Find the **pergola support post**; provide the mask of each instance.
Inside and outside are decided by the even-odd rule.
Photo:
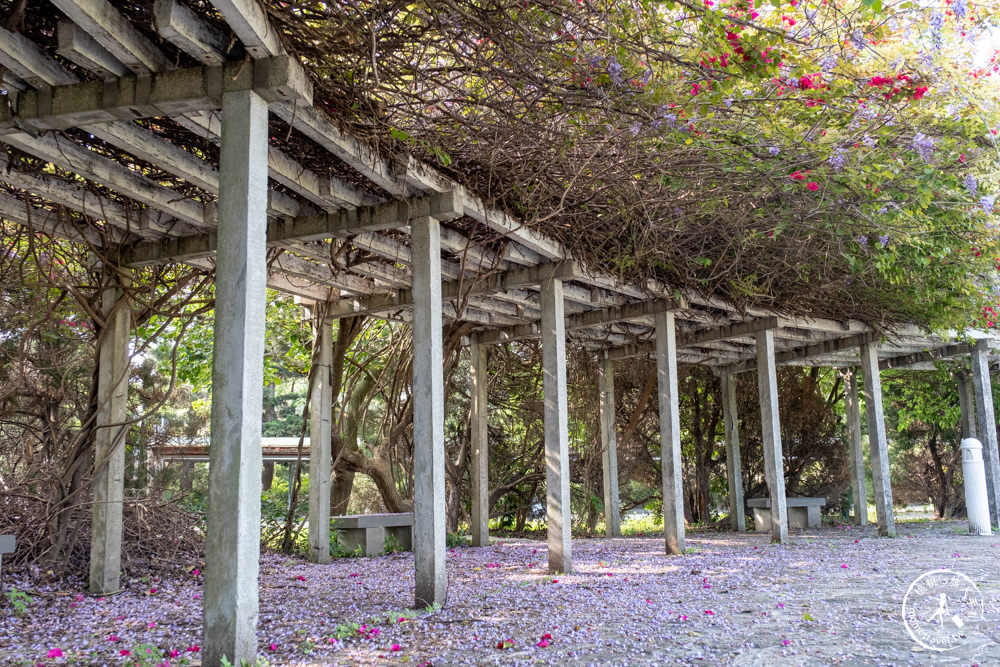
[[[972,375],[978,421],[977,426],[978,438],[983,446],[983,457],[985,466],[991,525],[1000,525],[1000,454],[998,454],[998,443],[987,347],[979,342],[971,353],[972,367]]]
[[[562,279],[552,278],[542,283],[540,296],[543,364],[544,431],[546,474],[548,552],[548,568],[550,573],[572,571],[571,513],[569,473],[568,434],[568,415],[566,375],[565,324]]]
[[[738,418],[736,395],[736,376],[729,374],[724,374],[720,377],[725,436],[730,525],[732,530],[741,533],[746,532],[744,491],[743,487]]]
[[[131,327],[131,311],[121,287],[110,287],[102,295],[102,312],[106,325],[100,336],[97,402],[98,406],[95,418],[93,495],[89,590],[93,595],[106,595],[120,590],[120,574],[123,522],[123,508],[125,465],[125,437],[129,429],[127,423],[127,400],[129,369],[129,338]]]
[[[770,500],[771,533],[772,543],[788,543],[787,513],[779,410],[774,351],[774,330],[765,330],[756,335],[759,401],[760,405],[765,471]]]
[[[887,441],[884,418],[877,346],[873,343],[862,343],[860,347],[869,439],[878,530],[879,535],[891,537],[896,536],[892,497]]]
[[[488,348],[474,340],[470,345],[471,371],[470,391],[472,396],[470,413],[471,431],[471,459],[470,472],[472,495],[471,537],[472,547],[489,546],[489,514],[490,510],[488,464],[489,459],[488,440],[488,395],[487,360]]]
[[[415,608],[446,604],[447,598],[445,474],[444,459],[444,394],[442,326],[440,221],[431,217],[421,217],[411,222],[413,311],[413,342],[414,508],[413,544],[415,563]]]
[[[215,314],[210,461],[203,627],[204,665],[211,667],[221,666],[223,657],[233,664],[255,663],[257,650],[258,592],[260,524],[261,449],[265,300],[267,272],[265,239],[267,200],[268,109],[266,101],[253,91],[238,91],[223,95],[217,262],[215,284]]]
[[[682,554],[685,549],[685,532],[679,411],[677,352],[675,329],[675,317],[673,312],[661,312],[655,315],[655,330],[659,407],[664,530],[666,554]]]
[[[317,366],[314,370],[310,400],[310,442],[308,516],[308,559],[315,563],[326,563],[330,561],[330,504],[332,428],[332,406],[333,402],[331,369],[332,365],[332,321],[321,312],[314,320],[314,330]]]
[[[860,407],[856,368],[849,368],[845,374],[845,408],[848,436],[850,478],[854,505],[853,518],[853,524],[857,526],[866,526],[868,518],[867,491],[865,469],[865,461],[861,428]]]
[[[617,451],[615,392],[614,385],[614,361],[604,355],[599,371],[599,399],[600,429],[602,452],[603,490],[606,537],[620,537],[620,505]]]
[[[976,401],[972,384],[968,374],[964,369],[956,372],[955,375],[960,404],[961,434],[961,438],[977,438],[976,411]]]

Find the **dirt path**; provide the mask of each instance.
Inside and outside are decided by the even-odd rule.
[[[861,665],[1000,664],[1000,538],[963,536],[963,523],[901,524],[898,539],[877,539],[873,530],[825,528],[794,536],[788,546],[770,546],[762,535],[689,534],[687,555],[666,558],[659,539],[580,540],[574,543],[575,572],[547,575],[545,543],[497,544],[487,549],[460,548],[449,552],[449,602],[446,609],[398,621],[412,601],[412,559],[409,555],[339,560],[324,566],[267,556],[262,560],[260,646],[272,665],[385,664],[718,664],[757,665],[842,664]],[[201,617],[201,575],[181,581],[133,582],[125,593],[100,601],[75,590],[47,590],[21,618],[8,615],[0,621],[0,651],[4,665],[66,664],[71,658],[84,665],[132,664],[118,653],[146,643],[179,654],[168,663],[177,666],[183,656],[197,662]],[[922,649],[908,634],[900,617],[903,598],[912,581],[924,572],[943,568],[961,572],[977,584],[984,600],[984,620],[965,624],[968,642],[945,654]],[[335,641],[337,625],[364,624],[368,636]],[[45,657],[55,647],[64,653],[62,659]]]

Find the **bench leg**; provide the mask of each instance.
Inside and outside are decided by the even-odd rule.
[[[753,508],[754,520],[754,528],[755,532],[769,532],[771,528],[771,513],[769,509],[763,508]]]
[[[392,536],[398,543],[403,550],[408,551],[412,551],[412,526],[398,526],[394,527],[389,527],[385,529],[387,534]]]
[[[808,516],[807,521],[808,527],[813,528],[820,527],[821,521],[820,508],[817,506],[809,506],[807,509]]]
[[[347,552],[354,552],[360,546],[365,556],[373,556],[382,554],[384,550],[385,536],[385,529],[381,527],[341,529],[338,534],[338,541]]]
[[[787,510],[788,526],[792,529],[801,530],[807,528],[808,524],[808,517],[805,507],[788,507]]]

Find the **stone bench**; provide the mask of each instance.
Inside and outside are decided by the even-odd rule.
[[[815,528],[821,526],[820,508],[825,506],[825,498],[795,497],[786,497],[786,504],[788,527],[794,529]],[[753,510],[754,517],[755,531],[762,532],[769,532],[771,528],[770,498],[755,498],[747,500],[747,506]]]
[[[15,536],[11,535],[0,535],[0,576],[2,576],[2,559],[4,554],[14,553],[15,547]],[[0,590],[2,590],[2,579],[0,579]]]
[[[414,514],[410,513],[396,513],[352,515],[333,517],[333,528],[338,531],[338,541],[345,550],[354,552],[360,544],[365,556],[375,556],[384,553],[386,535],[392,535],[404,550],[412,550],[412,533]]]

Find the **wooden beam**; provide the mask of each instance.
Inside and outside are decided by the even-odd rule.
[[[828,340],[817,343],[785,350],[775,354],[775,364],[792,364],[850,349],[857,348],[861,346],[878,340],[879,338],[875,333],[870,333],[853,334],[846,337]],[[756,360],[748,360],[727,368],[725,372],[734,373],[744,372],[756,369]]]
[[[123,77],[129,75],[129,69],[102,46],[89,34],[70,20],[61,20],[57,25],[57,53],[68,60],[105,78]]]
[[[221,107],[222,94],[242,90],[253,90],[269,102],[294,100],[311,105],[312,85],[300,64],[289,56],[282,56],[246,63],[228,63],[220,67],[205,66],[154,73],[145,78],[122,77],[104,81],[91,81],[54,86],[50,89],[24,91],[20,96],[16,110],[6,105],[0,106],[0,135],[20,131],[23,126],[38,131],[67,128],[82,124],[169,115]]]
[[[281,40],[268,19],[260,4],[252,0],[212,0],[212,4],[226,21],[243,44],[249,54],[256,59],[281,55],[285,53]]]
[[[686,303],[667,300],[657,300],[633,303],[597,310],[591,310],[565,317],[565,327],[567,331],[577,330],[645,317],[654,316],[658,313],[672,311],[686,307]],[[499,329],[481,334],[479,340],[484,344],[541,337],[540,324],[533,322],[509,328]]]
[[[36,44],[21,34],[0,28],[0,64],[33,87],[64,85],[75,83],[78,79],[66,70],[62,65],[42,51]]]
[[[938,361],[943,361],[954,357],[968,354],[972,351],[972,347],[965,343],[956,343],[909,354],[902,355],[881,360],[879,364],[880,370],[887,370],[909,368],[916,366],[923,366]]]
[[[196,58],[205,65],[220,65],[224,62],[228,44],[225,36],[214,30],[191,10],[176,0],[156,0],[153,7],[153,12],[159,34],[176,46]]]
[[[390,229],[404,226],[416,217],[429,216],[442,220],[447,220],[462,216],[461,203],[455,195],[448,193],[372,206],[308,216],[287,221],[281,220],[271,222],[267,229],[267,244],[271,246],[278,245],[294,240],[305,241]],[[142,266],[213,255],[217,249],[215,231],[210,231],[201,235],[169,238],[158,241],[141,243],[125,254],[124,263],[133,266]]]
[[[547,264],[488,275],[478,279],[458,280],[444,282],[441,287],[443,299],[450,300],[474,294],[487,294],[506,291],[515,288],[530,285],[539,285],[552,279],[571,280],[579,275],[579,266],[573,261]],[[363,313],[377,313],[412,307],[413,299],[411,290],[403,288],[393,293],[372,295],[354,302],[342,301],[336,306],[331,315],[337,318]]]
[[[170,68],[171,64],[164,54],[127,18],[119,12],[106,0],[52,0],[52,4],[78,25],[133,72],[140,75],[153,71]]]

